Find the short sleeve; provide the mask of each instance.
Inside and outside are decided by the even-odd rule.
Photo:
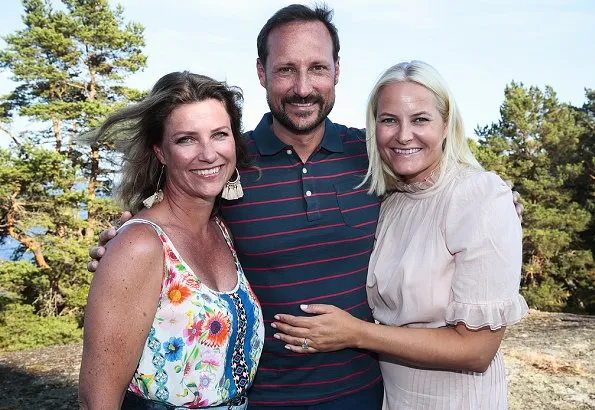
[[[471,329],[477,329],[488,326],[493,330],[516,323],[526,314],[528,308],[524,299],[519,293],[519,289],[522,260],[522,233],[519,219],[516,213],[510,188],[495,174],[487,172],[469,172],[458,181],[448,206],[444,225],[446,244],[449,252],[454,255],[455,271],[452,283],[452,298],[446,310],[446,323],[453,325],[461,322]]]

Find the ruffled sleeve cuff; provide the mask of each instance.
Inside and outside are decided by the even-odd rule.
[[[489,326],[491,330],[497,330],[504,326],[508,326],[516,324],[526,315],[528,308],[526,301],[519,293],[515,298],[504,301],[482,304],[475,304],[452,301],[448,306],[446,312],[446,324],[455,325],[459,323],[464,323],[470,330],[475,330]]]

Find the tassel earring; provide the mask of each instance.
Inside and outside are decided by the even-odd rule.
[[[163,191],[159,188],[165,165],[162,165],[161,171],[158,180],[157,184],[157,188],[154,194],[150,196],[143,200],[143,204],[146,208],[150,208],[154,205],[162,201],[164,197]]]
[[[235,171],[237,175],[236,179],[233,181],[227,181],[220,196],[224,199],[229,200],[235,200],[243,197],[244,193],[240,181],[240,175],[238,170],[236,167]]]

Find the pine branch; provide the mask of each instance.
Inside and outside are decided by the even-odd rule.
[[[6,133],[15,143],[17,146],[21,146],[21,144],[19,140],[7,129],[1,126],[0,127],[0,131],[2,131]]]

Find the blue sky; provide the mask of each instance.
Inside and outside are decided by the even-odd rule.
[[[363,128],[366,99],[370,89],[383,70],[398,62],[414,59],[421,59],[435,66],[447,80],[462,110],[469,136],[478,124],[485,125],[498,120],[505,85],[513,80],[541,87],[551,84],[561,101],[581,106],[584,101],[584,87],[595,88],[595,1],[589,0],[500,0],[422,1],[339,0],[326,2],[335,9],[335,20],[341,40],[341,73],[335,107],[330,116],[333,121]],[[172,71],[187,70],[208,75],[242,87],[245,95],[244,128],[253,129],[267,109],[264,92],[256,75],[256,36],[267,19],[278,9],[292,1],[186,0],[121,0],[127,19],[144,24],[149,67],[128,79],[128,85],[148,90],[160,76]],[[21,28],[22,5],[19,0],[3,0],[0,15],[0,36],[5,35]],[[0,73],[0,94],[10,91],[14,86],[7,73]],[[36,126],[21,120],[12,125],[12,130],[16,133]],[[0,132],[0,145],[6,146],[9,138]]]

